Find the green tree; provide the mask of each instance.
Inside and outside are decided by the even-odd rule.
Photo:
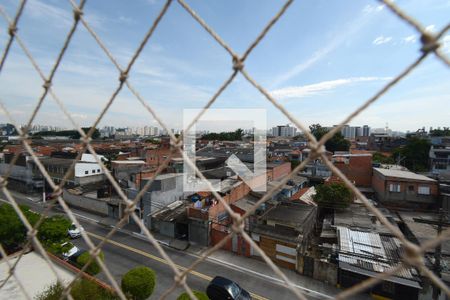
[[[105,300],[115,300],[120,298],[116,294],[110,291],[103,288],[93,281],[86,279],[80,279],[74,283],[71,292],[72,297],[76,300],[88,300],[92,299]],[[50,285],[35,298],[37,300],[58,300],[62,297],[63,287],[60,283],[55,283]]]
[[[315,187],[316,193],[313,198],[315,202],[320,206],[318,207],[326,208],[339,209],[348,207],[352,203],[353,197],[351,192],[344,184],[338,183],[334,183],[330,184],[322,184]]]
[[[89,264],[85,271],[89,274],[92,275],[97,275],[101,270],[101,269],[96,260],[94,258]],[[85,252],[77,258],[77,262],[81,269],[87,263],[91,256],[89,252]],[[104,260],[104,256],[103,252],[99,252],[99,257],[103,262]]]
[[[373,152],[372,158],[373,162],[377,163],[386,164],[395,164],[395,159],[391,156],[387,156],[380,152],[375,152],[374,154]]]
[[[7,252],[9,253],[13,252],[21,247],[26,240],[27,232],[26,228],[14,209],[11,205],[7,204],[2,204],[0,207],[0,241]],[[26,206],[20,206],[20,209],[32,226],[36,223],[39,218],[39,215],[33,212]]]
[[[46,218],[42,223],[39,228],[38,233],[38,238],[45,244],[49,245],[53,243],[59,243],[63,242],[67,240],[68,230],[71,224],[69,220],[62,216],[58,215],[59,216],[54,216]]]
[[[243,132],[243,130],[239,128],[233,132],[210,133],[203,135],[201,139],[210,140],[230,141],[242,140]]]
[[[193,292],[197,299],[193,299],[189,296],[187,292],[182,293],[177,299],[178,300],[209,300],[209,298],[204,292],[196,291],[194,290]]]
[[[407,142],[405,146],[394,149],[393,153],[393,157],[400,158],[399,160],[409,169],[414,172],[423,172],[428,170],[429,154],[430,146],[431,146],[430,142],[426,139],[421,138],[417,137],[408,137]]]
[[[151,269],[147,267],[143,266],[139,266],[132,269],[125,274],[122,279],[121,285],[124,293],[131,296],[135,300],[142,300],[146,299],[153,293],[156,282],[156,276],[155,272]]]
[[[350,147],[350,141],[344,138],[344,136],[339,132],[338,132],[332,136],[325,144],[325,148],[329,151],[333,152],[338,151],[348,151]],[[319,124],[313,124],[309,126],[311,132],[315,137],[319,141],[328,131],[329,130],[323,127]]]

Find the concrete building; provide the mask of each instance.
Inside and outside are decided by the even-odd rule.
[[[431,137],[431,145],[429,153],[430,165],[430,172],[441,179],[446,180],[450,180],[450,137]]]
[[[276,137],[291,137],[295,136],[297,132],[297,128],[296,127],[292,127],[288,124],[286,125],[279,125],[272,128],[272,135]]]
[[[373,168],[372,186],[375,192],[377,200],[387,205],[405,207],[421,207],[426,208],[437,206],[438,188],[437,181],[428,177],[408,171],[393,169]]]

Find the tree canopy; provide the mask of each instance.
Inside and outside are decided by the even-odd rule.
[[[81,137],[80,133],[76,130],[62,130],[60,131],[42,131],[34,133],[33,137],[54,136],[66,136],[72,139],[78,139]],[[97,139],[100,137],[100,133],[98,129],[96,128],[92,135],[92,139]],[[92,127],[82,127],[81,129],[87,134],[91,128]]]
[[[348,151],[350,147],[350,141],[346,140],[343,135],[339,132],[337,132],[334,136],[325,143],[325,148],[329,151],[333,152],[338,151]],[[317,140],[319,140],[329,131],[328,129],[323,127],[319,124],[313,124],[308,127]]]
[[[428,170],[430,143],[427,139],[416,137],[408,137],[407,142],[405,146],[394,149],[393,153],[393,157],[397,158],[399,157],[402,164],[410,170],[414,172],[422,172]]]
[[[233,132],[232,132],[210,133],[206,134],[201,137],[201,139],[210,140],[230,141],[242,140],[243,132],[243,130],[239,128]]]
[[[95,259],[89,263],[89,264],[85,271],[89,274],[92,275],[97,275],[101,270],[101,269],[99,265]],[[90,253],[89,252],[85,252],[77,258],[77,262],[81,268],[83,268],[91,257]],[[103,252],[100,252],[99,257],[103,262],[104,260],[104,256]]]
[[[11,253],[19,249],[26,240],[27,231],[22,221],[19,217],[16,212],[11,205],[7,204],[2,204],[0,207],[0,240],[3,246],[8,253]],[[20,209],[32,226],[36,223],[39,218],[39,215],[34,213],[26,206],[20,206]]]
[[[348,207],[352,203],[353,197],[351,192],[344,184],[340,183],[333,183],[329,184],[322,184],[315,187],[316,193],[313,198],[315,202],[320,206],[318,207],[326,208],[339,209]]]
[[[121,286],[124,293],[131,296],[135,300],[144,300],[148,298],[153,292],[155,287],[156,281],[156,276],[155,272],[151,269],[147,267],[143,266],[139,266],[132,269],[125,274],[122,278]]]

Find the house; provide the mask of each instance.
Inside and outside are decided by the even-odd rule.
[[[317,207],[313,205],[307,205],[300,203],[290,201],[288,202],[283,202],[269,209],[259,218],[257,224],[250,224],[250,229],[251,237],[266,254],[271,258],[273,262],[283,267],[296,270],[299,256],[306,252],[308,244],[313,232],[316,220],[317,211]],[[257,252],[250,248],[250,255],[255,256],[259,255]]]
[[[139,203],[137,206],[136,211],[149,229],[152,227],[152,215],[160,210],[165,208],[170,204],[176,201],[184,198],[183,185],[183,174],[169,173],[160,175],[153,179],[147,178],[143,178],[141,181],[141,189],[149,180],[153,180],[153,181],[147,191],[143,194]],[[129,199],[134,199],[140,190],[133,188],[127,188],[125,191]]]
[[[338,266],[338,284],[343,288],[349,288],[369,278],[374,277],[398,264],[401,260],[403,249],[400,241],[394,237],[373,232],[363,231],[337,226],[336,228],[338,239],[337,249],[335,255]],[[369,293],[376,299],[408,299],[412,300],[417,299],[421,288],[419,275],[416,269],[412,268],[406,268],[395,274],[365,291]]]
[[[408,171],[396,169],[396,168],[387,169],[381,168],[373,168],[372,186],[374,190],[377,200],[386,205],[404,207],[420,207],[424,208],[435,207],[437,204],[438,192],[438,185],[437,181],[428,177]]]
[[[346,154],[336,154],[332,156],[332,161],[335,166],[351,181],[358,187],[371,187],[372,183],[372,154],[368,153],[362,153],[352,154],[348,153]]]

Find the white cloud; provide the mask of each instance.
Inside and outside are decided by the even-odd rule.
[[[391,41],[392,39],[392,37],[386,37],[382,35],[383,36],[379,36],[373,40],[372,44],[377,45],[379,45],[387,43]]]
[[[434,32],[436,28],[437,27],[433,24],[430,25],[425,28],[426,31],[430,32]]]
[[[417,37],[414,35],[409,35],[411,36],[404,37],[402,40],[403,42],[408,44],[409,43],[415,43],[417,41]]]
[[[375,13],[379,12],[383,10],[385,5],[381,4],[382,5],[373,5],[369,4],[365,6],[362,11],[363,11],[364,14],[368,14]]]
[[[272,91],[272,95],[276,97],[281,99],[296,98],[302,98],[319,94],[335,89],[339,87],[348,85],[360,82],[379,81],[389,80],[389,77],[350,77],[352,78],[347,78],[321,82],[309,85],[288,87],[283,88]]]

